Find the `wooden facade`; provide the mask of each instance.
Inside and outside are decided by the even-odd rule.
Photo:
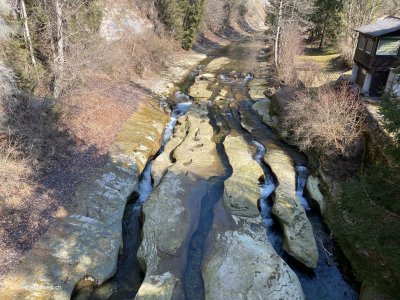
[[[366,94],[373,96],[379,96],[385,89],[388,90],[388,79],[392,70],[399,65],[400,53],[400,18],[389,17],[373,24],[364,26],[357,30],[359,34],[358,44],[355,53],[352,80],[360,86]]]

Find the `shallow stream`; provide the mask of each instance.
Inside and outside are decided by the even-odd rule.
[[[214,220],[213,207],[223,197],[224,181],[233,173],[223,146],[224,137],[233,131],[243,136],[249,145],[255,149],[254,158],[264,170],[264,178],[257,178],[260,183],[260,210],[269,240],[278,254],[283,257],[298,276],[307,299],[323,300],[328,299],[358,299],[356,284],[342,274],[337,255],[338,251],[321,219],[319,212],[315,210],[304,195],[304,187],[308,174],[306,157],[278,139],[272,131],[251,108],[253,101],[249,100],[248,87],[255,73],[261,79],[265,74],[265,67],[259,64],[259,50],[264,48],[263,41],[257,41],[231,45],[218,50],[216,56],[227,56],[231,62],[218,71],[218,85],[208,106],[210,123],[214,129],[214,136],[218,153],[225,170],[225,175],[213,177],[207,181],[207,192],[201,201],[199,224],[191,237],[183,281],[185,299],[204,299],[204,286],[201,271],[205,250],[205,243]],[[190,109],[191,101],[185,94],[190,86],[194,83],[194,78],[211,59],[209,59],[191,73],[185,82],[180,85],[182,91],[172,96],[179,102],[172,111],[170,121],[165,129],[159,153],[148,163],[141,176],[139,186],[139,194],[134,196],[127,206],[123,222],[123,248],[120,253],[117,272],[115,276],[95,289],[76,295],[75,299],[133,299],[145,278],[136,257],[141,240],[141,225],[140,215],[141,207],[151,194],[152,190],[151,170],[154,159],[162,153],[172,134],[178,119]],[[285,149],[296,165],[297,181],[296,195],[306,210],[313,228],[319,251],[319,262],[315,270],[307,269],[286,254],[282,246],[282,235],[280,227],[270,211],[273,204],[272,196],[277,185],[276,178],[262,158],[269,149],[263,145],[277,145]],[[215,100],[222,88],[228,91],[224,105],[216,105]]]

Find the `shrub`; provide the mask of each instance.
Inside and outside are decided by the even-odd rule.
[[[343,85],[335,89],[322,90],[314,97],[309,94],[301,93],[296,96],[294,100],[285,103],[284,108],[283,122],[286,129],[293,133],[293,136],[301,150],[315,149],[324,154],[329,155],[334,154],[344,156],[349,156],[360,141],[362,129],[363,113],[362,106],[358,98],[358,95],[347,86]]]

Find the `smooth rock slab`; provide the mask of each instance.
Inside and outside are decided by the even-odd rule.
[[[278,254],[274,250],[267,240],[267,235],[260,218],[247,218],[239,221],[239,228],[234,231],[230,230],[223,233],[215,233],[213,241],[213,250],[203,267],[203,274],[205,285],[206,295],[206,299],[214,300],[237,299],[267,299],[271,300],[286,299],[305,299],[299,280],[294,273]]]
[[[187,114],[180,119],[171,142],[171,147],[166,147],[165,152],[155,160],[153,167],[153,174],[157,174],[157,181],[158,185],[143,207],[144,224],[143,229],[143,239],[138,252],[138,259],[146,273],[144,281],[138,295],[145,295],[148,286],[155,286],[169,295],[182,298],[184,293],[182,283],[188,250],[188,243],[193,232],[197,228],[201,201],[207,192],[207,181],[210,177],[223,175],[223,168],[216,150],[216,146],[213,140],[213,129],[207,116],[207,103],[202,102],[193,105]],[[162,280],[165,273],[171,273],[176,279],[176,284],[172,285],[169,281]],[[158,297],[155,293],[153,298],[148,299],[164,299],[162,295]]]
[[[295,274],[276,252],[268,241],[266,229],[263,225],[257,206],[257,202],[260,197],[260,189],[258,185],[258,176],[263,173],[262,169],[252,158],[252,150],[241,136],[227,136],[224,142],[225,150],[233,169],[233,175],[226,181],[223,205],[217,203],[214,208],[214,215],[219,217],[214,219],[213,229],[208,243],[213,246],[209,251],[202,268],[205,287],[206,299],[218,300],[229,299],[304,299],[304,295],[299,281]],[[238,194],[236,190],[243,190],[247,193]],[[222,214],[226,214],[225,218]]]
[[[161,142],[162,133],[170,117],[158,107],[154,100],[146,104],[141,104],[137,111],[130,117],[119,134],[115,142],[114,148],[115,148],[114,152],[124,156],[129,160],[134,159],[141,174],[149,158],[155,155],[159,149]]]
[[[264,157],[265,162],[268,164],[278,180],[278,185],[275,191],[275,199],[272,212],[278,219],[283,230],[284,240],[284,249],[294,258],[305,265],[310,268],[315,268],[318,262],[318,251],[311,224],[308,219],[302,204],[296,196],[296,174],[292,159],[288,155],[283,149],[277,147],[267,149],[267,153]]]
[[[254,147],[250,148],[242,136],[234,136],[230,135],[225,138],[224,145],[229,158],[229,161],[233,169],[233,175],[225,181],[224,198],[224,204],[231,214],[246,217],[256,217],[260,215],[257,203],[260,197],[260,192],[258,182],[258,178],[263,175],[263,171],[259,164],[252,158],[252,153],[255,149]]]
[[[135,298],[137,300],[168,300],[172,299],[173,295],[173,291],[176,284],[178,280],[175,276],[168,272],[161,275],[153,276],[149,277],[145,283],[141,287],[138,293]]]

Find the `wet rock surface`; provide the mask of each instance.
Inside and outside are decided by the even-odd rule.
[[[260,197],[260,189],[257,178],[263,174],[263,170],[252,157],[252,151],[242,136],[227,136],[224,142],[225,149],[233,169],[232,176],[225,182],[224,203],[226,217],[215,220],[212,233],[210,239],[213,246],[205,260],[203,267],[203,274],[205,285],[206,299],[304,299],[300,283],[294,273],[276,252],[268,241],[257,204]],[[220,216],[223,208],[217,205],[215,215]]]
[[[181,118],[170,143],[178,146],[169,148],[154,162],[153,174],[164,174],[157,187],[143,208],[144,223],[143,232],[143,240],[138,253],[139,260],[146,271],[146,276],[143,284],[138,293],[139,300],[146,295],[146,299],[152,299],[157,296],[155,286],[178,298],[184,296],[183,280],[188,250],[188,242],[199,221],[199,212],[202,200],[207,192],[207,180],[214,176],[223,175],[223,168],[216,151],[216,144],[212,141],[213,131],[208,119],[206,103],[203,102],[192,107],[185,117]],[[176,277],[176,284],[172,285],[167,281],[161,281],[164,272],[170,272]],[[164,163],[167,158],[172,158],[167,170]]]
[[[275,175],[278,182],[278,185],[275,191],[275,199],[272,212],[278,219],[282,227],[284,238],[284,249],[297,260],[310,268],[314,268],[317,264],[318,260],[318,251],[312,228],[304,209],[296,195],[296,174],[293,162],[288,154],[280,148],[272,149],[270,148],[264,158],[265,162],[269,165],[272,171]]]

